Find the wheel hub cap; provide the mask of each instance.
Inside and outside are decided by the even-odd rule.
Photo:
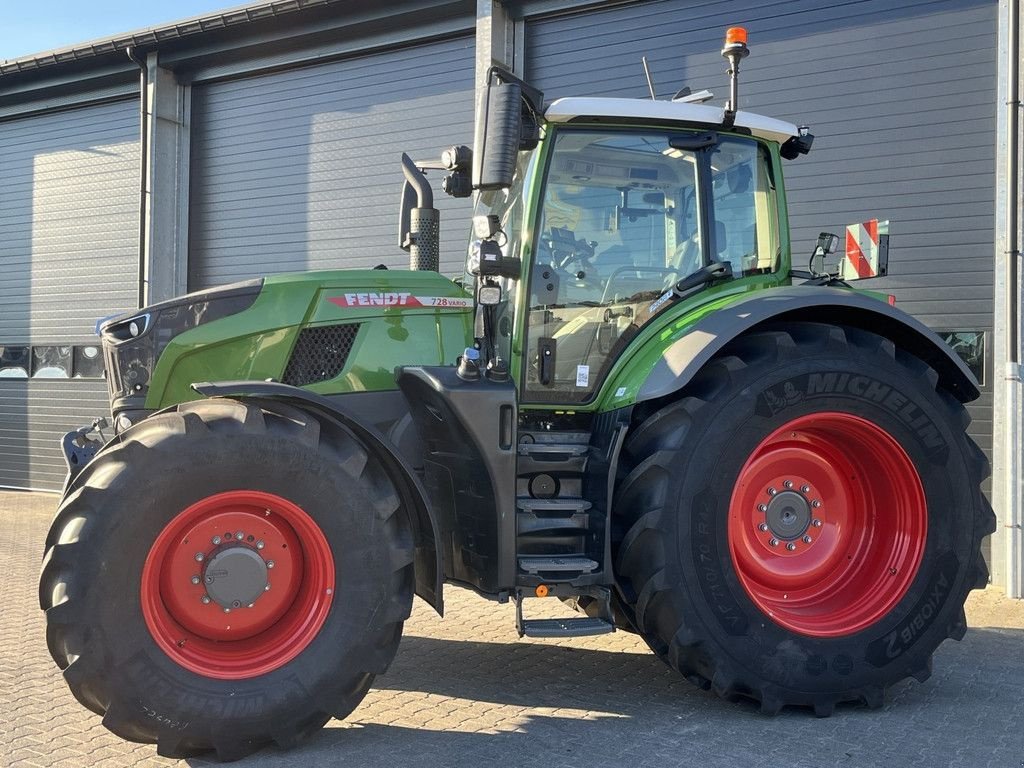
[[[224,608],[237,608],[254,604],[256,600],[264,594],[268,581],[268,569],[266,563],[256,550],[245,546],[230,546],[218,552],[209,560],[204,572],[204,579],[207,593],[212,600]]]
[[[783,491],[775,495],[769,504],[765,516],[769,529],[774,536],[781,540],[790,541],[798,539],[803,536],[810,526],[812,517],[810,502],[797,491]]]

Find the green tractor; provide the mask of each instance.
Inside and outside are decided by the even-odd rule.
[[[790,704],[826,717],[842,701],[881,707],[886,689],[909,676],[926,680],[937,645],[965,634],[965,597],[988,580],[979,545],[995,524],[981,488],[988,462],[966,433],[965,404],[980,394],[969,370],[934,333],[878,295],[852,290],[837,271],[792,269],[782,163],[811,149],[806,128],[738,110],[737,74],[747,35],[735,27],[726,38],[732,90],[725,108],[710,105],[706,91],[668,101],[566,97],[545,106],[541,94],[501,69],[492,69],[479,101],[475,148],[450,148],[439,163],[415,163],[405,155],[400,244],[411,253],[411,270],[342,270],[275,276],[188,295],[106,320],[100,327],[114,423],[109,441],[84,427],[64,437],[70,476],[46,544],[40,589],[49,649],[76,698],[122,738],[155,743],[163,756],[212,752],[228,761],[273,742],[285,748],[353,710],[394,657],[415,593],[441,614],[445,581],[516,606],[516,629],[528,637],[562,638],[624,630],[639,634],[660,658],[695,684],[728,699],[753,699],[769,715]],[[445,192],[477,198],[466,276],[452,281],[438,274],[439,223],[425,169],[443,170]],[[530,619],[531,597],[565,602],[565,619]],[[834,251],[836,236],[822,235],[815,254]]]

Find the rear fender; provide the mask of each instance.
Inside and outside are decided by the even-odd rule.
[[[299,388],[275,382],[247,381],[196,383],[191,386],[196,392],[209,397],[229,397],[261,406],[273,411],[274,402],[285,403],[312,413],[326,423],[346,428],[358,438],[376,460],[382,463],[394,483],[414,537],[416,594],[443,616],[443,564],[437,543],[440,539],[439,528],[423,487],[410,465],[378,430],[327,397]]]
[[[856,327],[887,337],[898,346],[919,357],[937,371],[941,385],[962,402],[969,402],[980,396],[977,381],[965,364],[936,334],[914,317],[871,296],[847,289],[827,287],[796,286],[763,291],[719,309],[703,317],[682,336],[665,349],[639,388],[635,402],[656,400],[667,397],[682,389],[707,362],[732,340],[770,322],[815,322]]]

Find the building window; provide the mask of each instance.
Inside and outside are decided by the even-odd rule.
[[[103,356],[99,345],[83,345],[74,347],[73,370],[73,377],[90,379],[103,378],[104,372]]]
[[[985,331],[957,331],[939,331],[938,335],[951,347],[966,364],[981,385],[984,385],[985,359]]]
[[[25,379],[29,377],[30,363],[30,348],[26,346],[7,346],[0,346],[0,378],[14,378]]]
[[[32,378],[63,379],[71,378],[72,364],[72,346],[32,346]]]
[[[0,379],[104,379],[104,367],[101,347],[97,344],[90,345],[40,345],[36,346],[18,345],[0,345]]]

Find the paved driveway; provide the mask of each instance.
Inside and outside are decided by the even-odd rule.
[[[324,732],[290,754],[267,749],[235,765],[269,766],[495,766],[746,766],[947,766],[1021,768],[1024,760],[1024,602],[1008,601],[993,588],[973,598],[968,609],[972,629],[962,643],[946,642],[936,654],[934,675],[927,683],[905,682],[896,688],[881,711],[842,706],[831,719],[816,719],[805,711],[786,711],[774,718],[760,716],[752,705],[731,705],[695,688],[668,670],[634,636],[624,633],[567,642],[517,640],[512,606],[495,606],[464,590],[448,590],[446,619],[441,620],[423,605],[417,605],[394,665],[347,722],[332,722]],[[41,547],[56,496],[0,492],[0,559],[5,577],[0,593],[0,766],[64,766],[209,765],[204,759],[176,762],[156,757],[154,747],[123,742],[103,729],[98,718],[74,701],[46,652],[35,590]]]

